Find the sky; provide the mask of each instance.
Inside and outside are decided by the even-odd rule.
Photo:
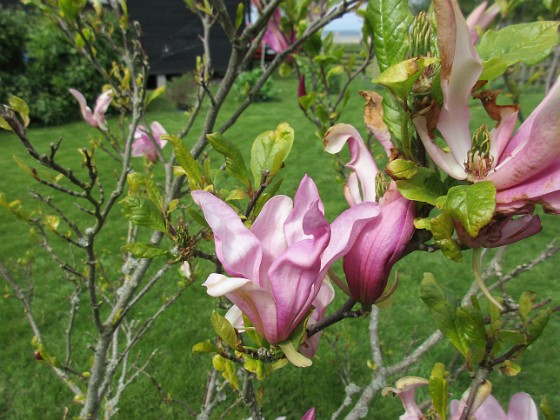
[[[335,20],[328,24],[325,28],[326,31],[330,31],[334,32],[341,31],[347,31],[360,32],[362,25],[362,18],[357,16],[355,13],[349,13],[340,18]]]

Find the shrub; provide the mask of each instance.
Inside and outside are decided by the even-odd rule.
[[[41,125],[51,125],[63,123],[79,118],[80,114],[76,101],[68,92],[68,86],[73,87],[82,92],[89,101],[93,101],[101,91],[103,82],[91,64],[77,52],[61,34],[55,30],[50,22],[35,15],[32,11],[15,8],[4,8],[0,13],[0,101],[5,102],[9,95],[15,95],[27,100],[33,121]],[[97,45],[99,59],[105,66],[115,58],[109,48]]]
[[[188,73],[181,76],[173,78],[167,85],[166,90],[166,97],[174,104],[177,109],[184,110],[188,110],[192,108],[197,89],[192,73]]]
[[[238,77],[234,85],[236,93],[239,99],[245,98],[253,88],[263,73],[262,68],[255,68],[255,69],[241,73]],[[267,101],[274,97],[275,91],[272,79],[268,78],[254,99],[254,102]]]

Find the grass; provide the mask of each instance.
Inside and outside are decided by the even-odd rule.
[[[325,333],[313,367],[306,369],[287,367],[262,384],[265,416],[270,419],[283,414],[297,419],[311,406],[317,406],[318,418],[327,418],[344,399],[344,387],[340,375],[348,353],[350,362],[348,368],[353,382],[363,387],[370,380],[367,318],[339,323]],[[158,352],[150,367],[151,374],[163,385],[165,392],[195,408],[199,406],[204,393],[205,377],[211,366],[209,355],[193,356],[190,349],[196,343],[212,336],[209,319],[215,304],[200,285],[206,278],[201,276],[175,306],[160,318],[139,347],[142,361],[156,347]],[[0,418],[14,419],[33,418],[61,418],[65,407],[69,408],[70,415],[77,415],[79,407],[71,402],[72,396],[44,365],[34,360],[30,331],[19,303],[5,287],[0,306],[0,361]],[[321,141],[313,134],[315,129],[297,110],[296,81],[277,79],[278,99],[252,106],[226,136],[239,146],[248,161],[252,140],[261,133],[287,120],[296,131],[296,142],[283,172],[286,177],[280,192],[292,196],[303,174],[308,174],[317,182],[330,220],[345,208],[332,157],[323,152]],[[419,286],[423,272],[432,272],[446,289],[460,297],[471,283],[468,254],[462,264],[451,263],[438,254],[413,253],[397,264],[400,286],[390,307],[382,311],[381,338],[388,365],[410,351],[410,343],[417,343],[431,332],[429,312],[419,299]],[[521,357],[522,373],[513,379],[497,373],[493,373],[494,394],[506,405],[511,394],[522,390],[531,394],[538,403],[545,395],[556,413],[560,411],[560,397],[555,391],[555,379],[560,373],[555,352],[560,344],[558,336],[559,319],[553,316],[544,336]],[[58,336],[67,322],[68,293],[72,288],[43,252],[37,251],[32,258],[35,283],[33,304],[47,344],[52,354],[64,356],[64,344]],[[118,419],[189,417],[180,406],[165,403],[150,379],[142,377],[124,393]],[[10,200],[20,199],[33,206],[28,194],[30,188],[42,189],[14,165],[13,156],[31,164],[18,140],[7,134],[0,134],[0,165],[5,169],[0,179],[0,189]],[[78,148],[86,145],[95,132],[81,121],[58,127],[31,129],[29,135],[36,146],[47,151],[48,143],[62,136],[61,160],[69,165],[76,161]],[[0,208],[0,259],[15,261],[34,248],[34,241],[28,233],[29,228]],[[557,288],[557,264],[553,258],[520,277],[506,289],[516,300],[524,289],[535,290],[541,298],[551,296],[556,303],[560,297]],[[560,226],[555,216],[543,215],[544,231],[537,236],[508,248],[504,270],[508,270],[538,254],[549,241],[560,234]],[[117,216],[100,239],[101,257],[110,278],[118,278],[121,263],[115,252],[125,241],[124,221]],[[186,118],[164,101],[158,101],[148,113],[148,121],[158,120],[171,132],[179,130]],[[362,119],[362,101],[356,91],[373,88],[367,79],[359,79],[353,85],[353,94],[341,122],[353,123],[365,135]],[[428,376],[435,361],[445,362],[448,367],[452,357],[450,346],[441,341],[430,355],[403,375]],[[368,419],[393,419],[403,413],[399,399],[378,397],[370,408]],[[157,308],[164,296],[174,289],[179,274],[175,270],[149,297],[136,314],[148,314]],[[84,297],[77,321],[77,328],[80,333],[79,346],[94,340],[83,331],[89,326],[89,307]],[[103,182],[110,184],[115,163],[101,152],[95,156],[106,174]],[[87,371],[92,353],[86,350],[76,355],[77,369]],[[457,399],[468,385],[468,378],[464,376],[450,388]],[[224,105],[221,122],[234,111],[236,102],[232,99]],[[534,107],[540,96],[531,94],[525,97],[528,108]],[[223,159],[210,151],[214,168],[219,166]],[[195,126],[193,137],[184,140],[192,145],[201,127]],[[338,292],[335,306],[345,300]],[[221,405],[224,409],[232,401],[232,395]],[[482,115],[478,111],[473,113],[476,121]],[[241,417],[235,411],[231,418]]]

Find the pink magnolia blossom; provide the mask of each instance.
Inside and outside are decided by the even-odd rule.
[[[445,152],[433,140],[433,124],[429,113],[419,113],[413,119],[424,147],[434,162],[453,178],[472,182],[491,181],[497,190],[497,215],[501,226],[488,233],[495,236],[492,246],[504,245],[534,234],[540,231],[540,220],[531,214],[535,203],[542,203],[546,211],[560,213],[560,107],[560,81],[556,82],[552,89],[513,135],[518,113],[518,106],[499,106],[495,104],[495,92],[484,92],[478,95],[483,99],[489,115],[499,123],[490,132],[484,125],[471,136],[470,127],[469,96],[482,71],[482,63],[473,45],[467,24],[455,0],[434,0],[434,8],[438,25],[438,37],[441,53],[441,85],[444,99],[435,128],[440,131],[450,150]],[[501,229],[507,229],[510,240],[496,237]],[[514,218],[517,213],[526,215],[521,223]]]
[[[263,37],[263,42],[267,44],[275,53],[279,54],[288,48],[295,40],[295,34],[289,35],[284,33],[281,28],[281,13],[279,8],[276,8],[268,22],[267,29]],[[252,0],[252,2],[259,11],[264,7],[260,0]]]
[[[488,3],[484,1],[472,11],[466,19],[467,26],[468,26],[472,44],[476,44],[479,38],[479,30],[485,30],[489,26],[500,11],[499,5],[495,3],[490,7],[488,7]]]
[[[161,139],[162,135],[166,134],[166,131],[159,122],[153,122],[150,127],[151,129],[151,136],[146,129],[146,128],[140,125],[135,129],[134,136],[135,140],[132,145],[132,157],[140,157],[145,156],[149,161],[154,162],[157,160],[158,154],[158,148],[163,149],[167,143],[167,141]],[[153,141],[151,137],[153,135]]]
[[[491,383],[487,382],[480,389],[473,402],[473,406],[469,418],[473,420],[538,420],[538,413],[536,405],[530,396],[524,392],[520,392],[513,395],[510,400],[507,414],[503,409],[495,398],[490,393],[492,389]],[[391,393],[399,397],[405,409],[405,413],[398,418],[401,420],[424,420],[425,416],[415,400],[415,392],[417,387],[429,385],[429,381],[424,378],[409,376],[397,380],[394,387],[388,387],[383,389],[382,394],[386,396]],[[450,404],[450,420],[459,420],[465,408],[470,390],[467,390],[463,395],[461,400],[452,400]]]
[[[105,114],[112,100],[112,91],[107,91],[101,94],[97,99],[94,111],[89,107],[83,94],[76,90],[71,88],[69,91],[74,97],[78,101],[83,118],[90,126],[104,130],[106,129],[106,125]]]
[[[347,142],[351,155],[351,161],[346,165],[353,171],[348,178],[343,192],[351,208],[365,202],[380,209],[380,215],[370,220],[359,237],[344,258],[344,268],[350,295],[359,302],[366,304],[372,304],[381,297],[386,287],[391,268],[400,258],[414,231],[415,204],[401,196],[393,181],[383,196],[378,197],[376,193],[376,178],[379,171],[371,154],[360,135],[354,127],[346,124],[338,124],[327,131],[324,141],[327,152],[338,153]]]
[[[301,420],[315,420],[316,411],[315,407],[313,407],[307,411],[302,417]]]
[[[201,208],[214,234],[216,254],[229,277],[213,272],[204,284],[210,296],[226,296],[250,319],[257,332],[273,344],[281,343],[287,340],[298,325],[307,317],[312,306],[321,311],[326,298],[320,292],[324,286],[323,280],[330,265],[348,251],[368,221],[379,212],[374,206],[365,205],[357,206],[344,212],[329,225],[324,215],[324,208],[316,187],[311,178],[305,175],[296,193],[293,203],[289,197],[280,195],[269,199],[250,229],[245,226],[235,211],[227,204],[210,193],[202,190],[192,192],[193,201]]]
[[[503,409],[498,401],[492,395],[488,395],[479,407],[473,413],[470,418],[476,420],[538,420],[538,413],[536,405],[532,399],[527,393],[520,392],[513,395],[510,400],[507,413]],[[460,401],[455,400],[451,401],[450,410],[451,415],[450,420],[459,420],[466,404],[468,393],[467,391]]]

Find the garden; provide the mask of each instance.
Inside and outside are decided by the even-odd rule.
[[[61,36],[52,55],[68,54],[76,65],[71,72],[47,54],[45,36],[32,35],[31,61],[17,65],[45,69],[41,80],[2,74],[1,127],[0,227],[1,329],[0,410],[3,418],[351,418],[391,419],[452,418],[501,419],[511,400],[507,419],[552,418],[560,409],[560,396],[555,391],[559,338],[557,274],[560,227],[557,217],[560,92],[556,79],[559,5],[547,0],[528,16],[521,1],[500,1],[490,6],[444,0],[425,3],[373,0],[362,7],[364,41],[358,46],[343,46],[320,34],[324,24],[359,7],[358,2],[255,1],[260,16],[250,25],[242,25],[243,7],[229,17],[222,1],[185,2],[205,29],[220,24],[234,46],[227,71],[215,78],[207,55],[194,58],[196,70],[162,89],[147,89],[149,60],[139,41],[142,30],[130,22],[125,1],[97,2],[30,0],[33,16]],[[244,73],[262,39],[277,52],[273,62]],[[36,96],[34,84],[42,84],[58,103]],[[24,40],[17,25],[17,15],[6,38]],[[200,41],[212,49],[206,31]]]

